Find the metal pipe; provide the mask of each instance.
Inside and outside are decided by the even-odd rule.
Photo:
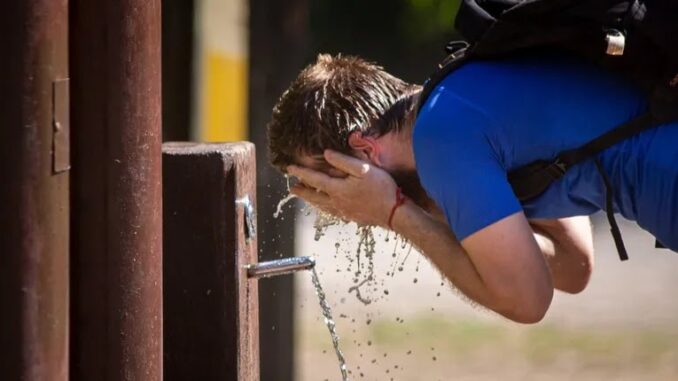
[[[130,380],[162,381],[162,202],[161,163],[161,0],[107,0],[101,1],[69,0],[72,113],[73,168],[72,181],[72,278],[73,301],[71,311],[72,334],[70,343],[71,365],[70,381],[99,380],[105,381]]]
[[[315,259],[311,257],[290,257],[290,258],[261,262],[257,264],[250,264],[246,266],[248,277],[253,278],[265,278],[292,273],[302,270],[308,270],[315,267]]]
[[[69,257],[68,84],[68,62],[67,58],[68,18],[67,1],[37,0],[11,0],[3,2],[0,17],[0,45],[5,58],[0,63],[0,171],[2,178],[0,189],[0,344],[0,378],[5,380],[41,381],[68,381]]]

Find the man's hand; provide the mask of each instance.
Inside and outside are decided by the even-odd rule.
[[[397,185],[389,174],[380,168],[353,157],[329,150],[325,150],[324,157],[328,163],[345,173],[346,177],[340,178],[332,177],[318,171],[293,165],[287,168],[289,174],[299,179],[301,183],[294,185],[290,192],[324,211],[346,220],[350,220],[362,225],[373,225],[386,227],[391,209],[395,203]]]

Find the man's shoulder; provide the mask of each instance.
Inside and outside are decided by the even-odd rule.
[[[494,117],[488,113],[483,104],[472,101],[450,87],[438,86],[432,93],[419,112],[416,118],[413,134],[413,143],[424,141],[428,143],[451,143],[458,142],[462,143],[468,138],[482,138],[491,126],[497,123]]]

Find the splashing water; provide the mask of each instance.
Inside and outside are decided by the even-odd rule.
[[[366,278],[359,283],[349,288],[348,292],[350,293],[354,291],[355,291],[357,299],[362,303],[366,305],[370,304],[373,300],[363,297],[360,291],[360,287],[367,283],[370,279]]]
[[[355,272],[353,281],[355,285],[349,288],[349,292],[355,291],[357,299],[362,303],[366,305],[371,303],[371,300],[363,296],[360,291],[360,287],[366,284],[370,284],[374,279],[374,256],[376,249],[376,241],[373,232],[372,227],[366,226],[359,226],[356,233],[359,237],[358,247],[356,253],[356,257],[357,271]],[[360,277],[364,271],[366,270],[367,275],[360,279]],[[364,261],[361,262],[362,253],[367,263]]]
[[[280,215],[282,211],[283,206],[293,199],[297,197],[296,196],[292,194],[288,194],[286,197],[281,200],[280,201],[277,206],[276,210],[273,215],[273,217],[277,219]]]
[[[287,174],[285,175],[284,175],[286,182],[286,186],[288,194],[288,195],[281,200],[279,202],[277,206],[276,210],[273,215],[273,217],[277,219],[280,215],[282,211],[283,206],[296,197],[296,196],[290,193],[290,178]]]
[[[374,271],[374,263],[377,246],[375,237],[376,227],[372,226],[357,226],[355,234],[358,239],[358,245],[355,251],[349,250],[341,250],[346,253],[349,264],[346,270],[352,273],[352,286],[348,288],[348,293],[354,293],[357,300],[365,305],[371,304],[376,296],[370,295],[372,291],[376,291],[379,286]],[[308,216],[315,210],[316,214],[313,226],[314,230],[314,240],[319,241],[326,233],[329,227],[348,224],[349,222],[308,205],[301,211]],[[384,241],[389,243],[392,234],[394,243],[393,256],[393,269],[387,275],[393,276],[397,270],[402,271],[403,267],[413,248],[412,244],[400,235],[387,231]],[[293,196],[287,196],[279,202],[278,209],[274,215],[276,219],[283,205]],[[337,241],[335,245],[335,258],[340,251],[340,246]],[[400,250],[405,250],[405,255],[401,264]]]
[[[330,333],[333,346],[339,362],[339,366],[343,381],[348,381],[348,371],[343,353],[342,352],[339,347],[339,337],[336,332],[336,325],[333,319],[331,311],[324,292],[321,285],[315,268],[313,268],[311,273],[312,277],[312,281],[317,295],[324,319]]]
[[[328,227],[335,225],[339,225],[340,223],[344,223],[342,220],[327,213],[317,210],[317,214],[314,223],[314,227],[315,231],[314,240],[318,241],[324,236],[326,231]]]

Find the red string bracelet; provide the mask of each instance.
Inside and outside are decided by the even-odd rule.
[[[402,192],[401,188],[397,186],[396,191],[396,201],[391,210],[388,221],[388,225],[389,229],[393,230],[392,225],[392,220],[397,209],[397,208],[401,206],[406,202],[407,198]]]

